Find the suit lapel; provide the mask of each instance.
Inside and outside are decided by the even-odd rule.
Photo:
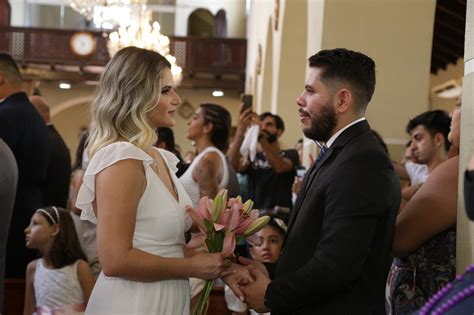
[[[297,197],[296,201],[290,216],[287,232],[287,238],[298,213],[310,187],[314,180],[320,168],[326,163],[330,163],[332,161],[328,161],[331,156],[336,150],[336,148],[340,148],[344,146],[349,140],[358,135],[366,131],[370,131],[370,127],[366,119],[350,127],[341,133],[331,147],[329,148],[324,157],[317,165],[313,164],[304,179],[302,185],[300,192]]]
[[[293,209],[291,214],[288,226],[288,233],[295,219],[300,208],[302,203],[306,196],[309,188],[313,182],[316,176],[318,171],[322,165],[326,163],[332,154],[334,150],[334,146],[331,146],[327,151],[325,155],[322,160],[318,164],[314,163],[305,177],[303,181],[301,189],[296,201]]]

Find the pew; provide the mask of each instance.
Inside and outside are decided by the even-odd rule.
[[[5,279],[5,284],[4,293],[5,291],[4,300],[4,309],[5,315],[19,315],[23,314],[23,309],[25,290],[25,279]]]
[[[4,310],[5,315],[18,315],[23,314],[23,309],[25,289],[25,279],[5,279],[5,287]],[[212,290],[210,296],[210,301],[208,310],[207,315],[228,315],[232,314],[227,308],[224,297],[224,287],[221,285],[216,285]]]

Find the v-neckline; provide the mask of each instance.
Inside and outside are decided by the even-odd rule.
[[[160,177],[158,173],[152,168],[151,169],[154,174],[165,188],[167,192],[174,201],[178,204],[180,203],[180,197],[178,187],[177,187],[172,175],[171,174],[168,162],[158,149],[152,148],[151,149],[156,151],[160,156],[164,163],[166,167],[166,170],[170,179],[171,183],[176,194],[176,198],[171,191],[163,181]],[[147,151],[143,150],[152,160],[152,164],[154,160],[155,161],[154,157],[150,154]]]

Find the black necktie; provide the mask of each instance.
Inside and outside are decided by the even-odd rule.
[[[320,147],[320,151],[318,156],[316,160],[316,165],[323,159],[328,149],[326,145],[324,145]]]

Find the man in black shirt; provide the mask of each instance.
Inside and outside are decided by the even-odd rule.
[[[296,150],[281,150],[278,140],[284,132],[284,122],[279,116],[268,112],[264,113],[259,116],[247,109],[240,116],[235,138],[227,154],[233,166],[237,171],[248,175],[248,197],[254,201],[254,207],[263,210],[268,209],[272,209],[277,206],[291,209],[292,205],[292,186],[296,172],[296,168],[299,164],[298,154]],[[242,157],[240,150],[246,130],[252,121],[260,125],[260,131],[258,139],[258,149],[254,161]]]

